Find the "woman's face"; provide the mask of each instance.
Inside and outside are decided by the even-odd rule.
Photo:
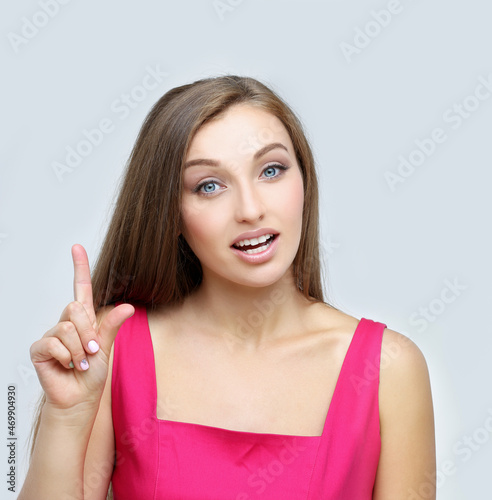
[[[190,147],[183,176],[184,184],[182,203],[182,234],[201,263],[204,280],[221,279],[252,287],[268,286],[281,278],[290,270],[298,249],[301,235],[304,197],[302,176],[288,132],[278,118],[265,111],[250,105],[234,105],[218,118],[207,123],[197,132]],[[251,239],[249,232],[262,235],[274,234],[272,241],[248,242],[263,250],[257,254],[253,251],[245,252],[234,247],[239,240]]]

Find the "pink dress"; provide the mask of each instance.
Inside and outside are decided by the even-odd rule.
[[[236,431],[198,424],[163,420],[156,418],[157,392],[153,349],[145,307],[136,305],[136,313],[122,325],[115,340],[112,385],[112,408],[116,450],[116,463],[112,479],[115,500],[243,500],[260,498],[267,500],[371,500],[381,447],[378,398],[381,345],[385,324],[362,318],[355,331],[340,372],[321,436],[302,436]]]

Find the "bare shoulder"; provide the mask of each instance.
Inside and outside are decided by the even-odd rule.
[[[352,340],[359,324],[360,320],[353,316],[324,303],[317,303],[310,306],[307,318],[304,323],[307,332],[310,332],[317,351],[324,358],[328,357],[330,362],[341,365],[347,353]]]
[[[394,330],[385,327],[383,334],[381,349],[381,375],[389,385],[399,377],[405,379],[411,376],[417,376],[424,377],[428,376],[427,364],[423,354],[417,345],[408,337]],[[324,303],[315,303],[309,306],[309,316],[305,323],[311,325],[307,329],[314,332],[322,332],[326,334],[325,338],[330,338],[340,344],[343,350],[348,346],[360,322],[358,318],[339,310]]]
[[[381,348],[379,403],[380,401],[380,418],[383,433],[386,426],[391,425],[394,419],[404,418],[414,413],[416,418],[423,417],[419,420],[426,425],[431,425],[432,409],[431,384],[426,360],[421,350],[411,339],[391,329],[385,328]]]
[[[385,328],[383,333],[382,348],[382,352],[394,350],[396,352],[401,353],[403,357],[400,361],[417,361],[425,363],[425,358],[418,346],[407,336],[389,328]]]
[[[394,401],[394,397],[403,396],[402,389],[406,392],[406,396],[410,393],[417,393],[423,390],[430,390],[430,385],[428,368],[426,360],[420,348],[408,337],[396,331],[386,328],[384,328],[381,350],[380,377],[380,398],[382,403]]]
[[[310,304],[308,311],[309,311],[309,321],[313,326],[314,330],[318,329],[324,331],[328,328],[332,332],[337,332],[346,336],[351,336],[354,332],[359,322],[359,319],[322,302]]]
[[[427,362],[420,348],[408,337],[392,329],[384,328],[381,347],[379,397],[381,422],[384,427],[395,418],[399,418],[399,413],[413,405],[414,409],[420,408],[428,415],[432,409],[430,380]],[[350,315],[321,303],[317,308],[313,308],[313,312],[317,317],[316,321],[320,324],[330,324],[329,336],[333,341],[332,348],[338,349],[341,356],[345,353],[360,320]]]
[[[431,388],[427,363],[421,350],[412,340],[396,331],[385,328],[381,348],[379,399],[380,433],[381,437],[381,452],[373,499],[380,500],[399,498],[411,498],[435,473],[436,468],[434,418]],[[429,484],[425,498],[435,499],[435,484]]]

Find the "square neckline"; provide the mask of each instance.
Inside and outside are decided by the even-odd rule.
[[[351,349],[354,344],[354,340],[361,329],[365,318],[359,319],[344,357],[337,379],[335,387],[327,412],[322,432],[322,434],[313,436],[287,434],[267,433],[262,433],[230,429],[191,422],[184,422],[157,418],[157,379],[155,359],[155,353],[151,335],[147,307],[144,305],[142,306],[145,322],[146,331],[150,345],[150,349],[152,354],[150,364],[151,371],[153,372],[152,381],[153,388],[151,388],[154,400],[152,416],[160,425],[171,425],[186,426],[210,431],[221,434],[238,437],[261,437],[270,438],[297,439],[315,442],[321,440],[325,434],[328,427],[328,423],[333,413],[333,408],[339,396],[342,376],[345,371]]]

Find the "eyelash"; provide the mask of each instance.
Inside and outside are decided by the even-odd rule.
[[[215,190],[211,192],[207,193],[203,192],[200,192],[201,188],[209,184],[217,184],[219,183],[213,180],[208,180],[200,183],[193,188],[193,193],[196,193],[202,196],[210,196],[215,194]],[[270,168],[276,168],[281,171],[281,173],[268,179],[275,179],[283,175],[284,172],[288,170],[289,167],[285,166],[281,164],[276,163],[272,164],[266,166],[263,172]]]

